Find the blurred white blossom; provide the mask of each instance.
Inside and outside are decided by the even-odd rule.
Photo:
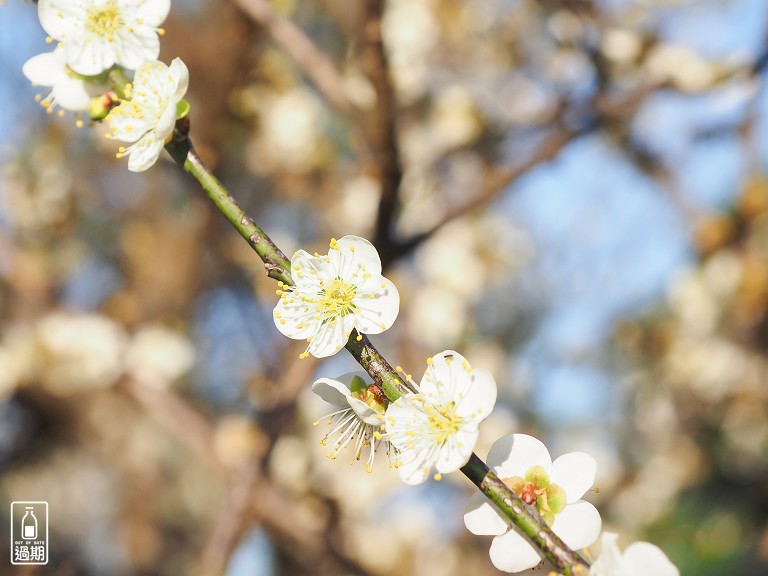
[[[117,64],[131,70],[137,69],[146,62],[157,59],[159,52],[159,27],[167,17],[170,9],[170,0],[38,0],[38,16],[45,31],[62,45],[68,66],[79,74],[90,76],[97,75]]]
[[[191,369],[195,358],[193,345],[187,338],[172,330],[159,326],[149,326],[141,329],[135,334],[128,347],[126,355],[126,369],[128,373],[144,383],[160,387],[166,386],[180,377]]]
[[[130,100],[125,100],[110,112],[107,118],[112,133],[109,137],[134,144],[126,148],[119,148],[118,157],[129,156],[128,169],[135,172],[145,171],[157,161],[167,139],[172,133],[176,123],[177,104],[187,92],[189,77],[188,69],[180,58],[175,58],[169,67],[160,61],[148,62],[138,70],[133,81]]]

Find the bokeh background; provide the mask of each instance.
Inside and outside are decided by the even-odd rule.
[[[768,4],[762,0],[315,0],[174,0],[160,58],[183,57],[191,72],[192,136],[201,154],[252,216],[288,255],[300,247],[324,253],[329,238],[358,233],[374,241],[403,299],[396,326],[373,340],[388,359],[419,379],[427,357],[450,347],[495,375],[500,390],[497,409],[481,428],[480,457],[500,435],[525,431],[545,440],[553,456],[580,449],[597,457],[599,493],[587,494],[624,544],[643,538],[660,545],[686,576],[768,574],[768,97],[763,83],[768,57]],[[416,488],[403,486],[382,452],[371,475],[345,455],[331,462],[319,441],[328,430],[311,424],[332,410],[308,390],[313,378],[355,369],[349,356],[298,361],[301,345],[279,336],[271,320],[275,286],[256,257],[189,179],[165,158],[144,175],[130,174],[99,126],[76,129],[73,116],[49,117],[32,99],[37,92],[20,73],[24,60],[48,48],[31,2],[6,0],[0,8],[0,526],[7,526],[11,500],[46,500],[50,503],[51,563],[24,574],[153,575],[492,575],[487,538],[471,536],[462,525],[463,506],[473,487],[460,473]],[[0,532],[0,558],[8,557],[5,527]]]

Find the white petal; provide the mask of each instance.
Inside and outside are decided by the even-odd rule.
[[[109,47],[109,51],[120,65],[131,70],[136,70],[146,63],[157,60],[160,50],[160,42],[156,31],[146,26],[138,26],[131,30],[125,28],[121,29],[115,37],[114,45]]]
[[[401,478],[406,484],[413,485],[423,483],[428,477],[436,456],[436,446],[424,443],[415,450],[401,450],[400,454],[401,464],[397,470]]]
[[[618,537],[615,533],[606,532],[602,534],[601,543],[601,551],[599,556],[594,562],[590,570],[590,576],[624,576],[623,559],[616,542]]]
[[[156,27],[163,23],[167,17],[171,6],[170,0],[149,0],[144,2],[143,2],[140,8],[140,17],[145,24],[151,26]]]
[[[52,95],[56,104],[63,109],[74,112],[80,112],[85,111],[89,108],[91,97],[86,85],[83,81],[75,78],[65,78],[55,84],[52,90]]]
[[[348,400],[350,396],[350,391],[348,386],[337,380],[326,378],[320,378],[313,383],[311,387],[312,391],[326,401],[336,406],[345,407],[349,405]]]
[[[305,339],[314,335],[318,330],[320,326],[320,321],[315,318],[314,307],[303,302],[300,299],[295,293],[289,293],[287,297],[283,296],[276,305],[273,311],[273,318],[275,325],[280,332],[286,336],[293,339]]]
[[[63,53],[59,47],[52,52],[39,54],[26,61],[22,68],[24,75],[33,83],[40,86],[52,86],[57,82],[61,81],[66,74],[64,70],[65,64],[63,57]]]
[[[145,135],[135,146],[133,150],[130,154],[128,165],[129,170],[135,172],[142,172],[146,170],[156,163],[164,146],[162,141],[155,140],[151,132]]]
[[[355,316],[355,326],[360,333],[367,334],[379,334],[392,326],[399,312],[400,299],[398,290],[392,282],[379,275],[375,291],[362,290],[358,291],[353,301],[357,309]]]
[[[381,276],[381,263],[378,253],[373,245],[367,240],[357,236],[347,235],[337,241],[338,250],[332,248],[329,252],[329,256],[336,267],[336,270],[340,277],[346,281],[357,285],[363,281],[362,270],[373,277]]]
[[[180,100],[184,97],[187,91],[189,82],[189,70],[183,61],[177,57],[170,63],[169,71],[175,81],[176,89],[174,95],[174,101],[178,102]]]
[[[314,297],[320,289],[319,278],[329,281],[335,277],[335,272],[326,257],[315,257],[303,250],[297,250],[294,254],[291,260],[291,272],[298,291]]]
[[[309,345],[308,350],[312,355],[319,358],[331,356],[337,352],[346,345],[353,326],[354,320],[353,315],[349,315],[342,317],[337,317],[332,321],[328,321],[320,325],[313,336]]]
[[[469,363],[461,354],[452,350],[446,350],[432,357],[422,378],[419,385],[420,392],[435,402],[445,403],[457,400],[457,390],[465,390],[470,380]]]
[[[164,111],[157,124],[156,129],[155,127],[156,138],[163,141],[172,133],[176,122],[176,109],[175,102],[170,102],[168,107]]]
[[[467,429],[461,429],[449,437],[446,441],[444,445],[440,447],[439,454],[435,465],[438,471],[442,473],[449,473],[457,470],[467,463],[474,449],[479,433],[475,425]]]
[[[644,576],[648,575],[659,576],[679,576],[679,571],[675,565],[671,563],[668,558],[661,549],[647,542],[635,542],[627,547],[624,553],[623,560],[624,568],[626,576]]]
[[[491,412],[495,404],[497,393],[497,389],[495,381],[489,372],[481,369],[474,369],[469,375],[469,381],[467,382],[465,390],[457,391],[458,396],[455,400],[457,407],[456,413],[460,416],[476,422],[484,420]]]
[[[77,30],[78,22],[85,22],[86,10],[83,2],[70,0],[39,0],[38,5],[38,15],[42,26],[47,33],[55,39],[60,40],[72,30]]]
[[[465,525],[469,531],[476,535],[493,535],[495,536],[503,534],[509,529],[509,522],[489,499],[480,492],[476,490],[470,497],[465,509],[464,518]]]
[[[532,466],[541,465],[545,470],[549,470],[551,466],[551,459],[545,445],[537,439],[531,436],[523,434],[513,434],[501,438],[492,445],[486,461],[489,467],[493,468],[501,478],[516,476],[522,477]]]
[[[383,416],[364,402],[354,397],[349,397],[349,404],[352,409],[360,420],[369,425],[379,427],[383,422]]]
[[[515,573],[524,571],[537,565],[542,560],[537,552],[527,540],[513,529],[511,529],[505,534],[494,538],[490,548],[490,558],[495,567],[505,572]]]
[[[584,501],[579,501],[572,504],[568,504],[556,517],[551,529],[572,549],[580,549],[590,546],[597,540],[601,530],[601,519],[597,510],[591,503]]]
[[[92,38],[73,34],[63,45],[65,52],[67,63],[71,69],[80,74],[88,76],[98,75],[112,66],[115,62],[115,56],[113,51],[106,41],[96,37]]]
[[[581,452],[573,452],[558,457],[553,463],[549,473],[550,481],[562,487],[565,491],[569,504],[579,500],[587,490],[593,486],[596,472],[597,464],[595,460],[591,455]]]

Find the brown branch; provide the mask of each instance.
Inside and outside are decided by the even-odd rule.
[[[362,70],[373,86],[376,96],[373,106],[365,111],[364,126],[368,147],[371,153],[375,175],[380,184],[381,193],[373,238],[373,243],[385,252],[392,241],[392,229],[399,207],[399,191],[402,178],[402,166],[397,138],[396,122],[398,114],[396,96],[382,34],[382,22],[384,7],[384,0],[363,0],[363,13],[361,63]]]
[[[305,32],[288,19],[276,13],[267,0],[232,0],[249,17],[266,31],[275,43],[290,55],[302,71],[335,108],[346,114],[358,114],[358,109],[347,93],[343,77],[327,54],[317,46]]]
[[[569,131],[561,129],[546,139],[530,157],[523,163],[512,168],[497,168],[489,170],[483,183],[474,196],[465,202],[448,210],[439,221],[426,231],[420,233],[401,243],[392,245],[390,251],[381,255],[383,266],[388,266],[395,260],[411,252],[423,242],[448,223],[483,206],[497,197],[515,181],[530,170],[540,164],[554,159],[562,149],[582,132]]]

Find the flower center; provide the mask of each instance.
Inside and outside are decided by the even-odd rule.
[[[557,514],[563,510],[567,501],[565,491],[558,485],[551,482],[547,473],[541,466],[532,466],[526,473],[524,477],[515,476],[501,479],[505,485],[525,502],[530,505],[535,505],[542,518],[551,526]]]
[[[109,38],[123,25],[122,16],[115,0],[113,0],[102,6],[88,9],[87,15],[86,30],[96,35]]]
[[[444,445],[449,437],[459,431],[464,424],[464,419],[456,414],[456,405],[454,401],[449,403],[441,405],[425,405],[428,416],[428,424],[430,429],[435,436],[436,441],[440,446]]]
[[[340,279],[336,278],[327,286],[320,290],[321,298],[317,304],[318,310],[322,315],[324,320],[339,316],[344,316],[356,312],[356,306],[353,301],[356,294],[356,290],[355,286]]]

